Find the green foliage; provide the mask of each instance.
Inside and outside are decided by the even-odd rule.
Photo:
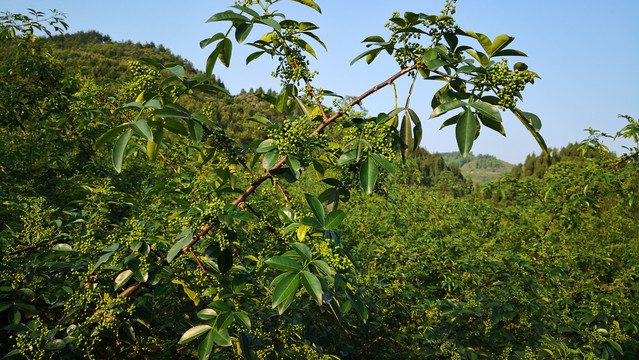
[[[515,107],[513,96],[535,77],[519,62],[511,70],[491,58],[523,54],[507,48],[513,38],[503,35],[491,40],[482,34],[460,30],[452,21],[453,3],[449,1],[442,16],[408,13],[391,17],[389,42],[378,36],[366,38],[368,63],[384,51],[396,58],[401,69],[361,95],[324,104],[333,93],[313,86],[307,55],[318,56],[309,43],[324,47],[312,23],[288,19],[272,7],[280,1],[244,1],[208,19],[230,27],[200,43],[213,48],[206,68],[209,76],[218,61],[228,67],[236,42],[257,48],[246,62],[268,53],[278,62],[274,75],[282,80],[282,91],[252,91],[233,98],[218,81],[172,59],[125,58],[127,70],[113,64],[123,82],[106,84],[62,66],[45,40],[24,29],[40,29],[38,20],[6,15],[2,18],[3,34],[12,34],[13,60],[2,63],[2,72],[16,72],[22,106],[0,124],[0,204],[0,326],[2,355],[25,358],[137,357],[218,359],[303,358],[488,358],[565,357],[604,358],[637,357],[637,271],[636,148],[620,158],[555,163],[540,179],[504,179],[475,194],[457,166],[446,166],[443,157],[418,148],[422,123],[410,106],[411,87],[405,105],[374,116],[352,110],[370,95],[404,75],[446,83],[433,97],[433,117],[460,111],[443,125],[457,124],[457,144],[466,156],[482,125],[503,133],[498,105],[513,111],[543,147],[538,118]],[[94,54],[113,46],[107,37],[87,33],[78,35],[72,48]],[[628,117],[629,125],[617,135],[636,139],[636,120]],[[13,88],[4,89],[0,101],[12,105]],[[28,39],[39,46],[23,53],[20,43]],[[601,151],[597,131],[586,144]],[[293,1],[320,12],[316,1]],[[477,50],[458,42],[467,38],[479,43]]]

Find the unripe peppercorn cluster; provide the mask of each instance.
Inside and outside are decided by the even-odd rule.
[[[296,44],[297,40],[301,40],[299,37],[299,25],[290,25],[282,28],[282,38],[287,41],[285,45],[280,45],[283,51],[278,58],[280,64],[272,74],[273,77],[280,78],[282,85],[297,83],[303,79],[311,80],[317,73],[316,71],[311,72],[308,67],[309,63],[301,48]]]
[[[268,128],[267,133],[268,137],[274,140],[274,144],[277,148],[277,152],[281,155],[293,155],[299,158],[305,164],[310,163],[310,154],[315,147],[322,148],[328,146],[328,137],[324,134],[317,134],[314,136],[308,136],[317,126],[312,121],[305,117],[295,117],[289,116],[282,122]]]
[[[534,82],[534,78],[538,76],[533,72],[526,70],[510,70],[506,59],[502,59],[501,61],[496,63],[488,69],[486,78],[488,85],[494,88],[499,98],[499,107],[503,110],[515,107],[517,102],[517,98],[520,92],[524,90],[526,84]]]

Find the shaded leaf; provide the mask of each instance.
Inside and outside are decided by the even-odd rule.
[[[360,169],[360,184],[363,190],[368,194],[372,193],[376,183],[378,176],[379,170],[373,159],[369,156],[363,163]]]
[[[123,133],[118,139],[116,143],[112,152],[112,162],[115,169],[119,174],[121,171],[126,147],[132,135],[132,130],[128,130]]]
[[[311,209],[311,210],[322,227],[325,223],[325,211],[323,206],[317,197],[314,196],[309,194],[305,194],[305,197],[308,204]]]
[[[323,293],[321,284],[318,278],[313,274],[307,271],[301,271],[301,280],[304,287],[308,294],[319,304],[321,304],[323,299]]]
[[[120,273],[116,278],[114,282],[114,290],[116,290],[124,285],[133,275],[133,271],[129,270],[125,270]]]
[[[343,211],[339,210],[334,210],[328,214],[326,218],[326,224],[324,225],[324,229],[329,230],[335,229],[337,227],[342,223],[346,216],[346,215]]]
[[[300,284],[299,276],[299,272],[290,272],[279,280],[273,292],[272,308],[278,307],[279,313],[282,314],[290,304]],[[279,307],[282,304],[286,304],[286,306]]]

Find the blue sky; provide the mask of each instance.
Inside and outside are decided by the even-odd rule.
[[[526,89],[520,108],[539,115],[543,123],[542,134],[550,147],[558,147],[584,139],[588,134],[583,130],[590,127],[613,133],[625,124],[618,114],[639,115],[638,87],[639,83],[639,22],[635,20],[639,13],[639,0],[612,0],[608,1],[576,0],[552,1],[458,0],[456,19],[462,29],[483,33],[492,38],[504,33],[516,37],[510,47],[524,51],[529,57],[522,59],[543,78]],[[14,0],[0,0],[0,10],[24,13],[27,7],[42,10],[54,8],[66,14],[71,31],[95,30],[108,35],[115,41],[130,40],[136,42],[161,44],[203,69],[210,49],[200,50],[199,41],[217,32],[226,30],[226,24],[204,23],[214,13],[225,10],[234,2],[225,0],[203,1],[144,1]],[[313,22],[321,28],[316,32],[328,46],[328,52],[316,45],[318,60],[311,63],[320,73],[315,81],[315,85],[345,95],[359,95],[396,72],[397,68],[390,57],[381,58],[369,66],[363,61],[350,67],[349,62],[365,49],[360,40],[370,35],[389,36],[384,26],[393,11],[410,11],[437,14],[444,4],[443,0],[405,0],[387,1],[377,0],[319,1],[323,15],[289,1],[283,1],[278,8],[290,18]],[[511,163],[522,163],[528,153],[541,153],[534,140],[514,117],[507,115],[504,119],[507,138],[485,129],[473,147],[474,154],[492,154]],[[265,57],[245,66],[244,59],[251,49],[235,46],[231,67],[227,69],[218,64],[215,71],[232,93],[245,89],[261,87],[279,89],[279,81],[269,76],[276,63]],[[422,119],[424,130],[422,145],[432,152],[457,151],[453,127],[440,130],[440,121],[427,119],[431,111],[430,98],[438,86],[418,81],[411,103]],[[374,95],[362,104],[371,114],[390,111],[394,105],[393,93],[390,87]],[[401,105],[409,86],[406,80],[397,82]],[[620,154],[622,144],[610,147]]]

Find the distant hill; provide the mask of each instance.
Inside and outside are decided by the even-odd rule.
[[[463,176],[468,179],[472,179],[474,182],[483,183],[489,182],[497,179],[506,173],[510,173],[514,165],[496,158],[495,156],[482,154],[478,155],[469,154],[465,159],[459,152],[449,152],[441,154],[444,160],[448,166],[455,166],[459,167]]]

